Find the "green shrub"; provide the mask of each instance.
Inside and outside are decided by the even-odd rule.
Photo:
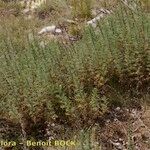
[[[60,17],[60,13],[62,17],[62,13],[63,15],[67,12],[65,11],[64,13],[64,10],[68,9],[67,4],[66,6],[66,1],[62,0],[46,0],[45,2],[41,4],[41,6],[36,9],[36,13],[38,14],[39,18],[43,18],[42,19],[49,16],[49,17],[54,18],[55,21],[58,16]]]
[[[22,119],[25,124],[29,124],[35,127],[33,131],[29,132],[30,127],[25,131],[37,138],[35,133],[39,133],[37,124],[43,125],[41,130],[45,129],[45,123],[48,121],[53,122],[74,128],[81,129],[87,126],[88,128],[98,118],[102,116],[112,105],[123,105],[128,98],[129,103],[132,102],[132,98],[139,98],[144,92],[148,94],[150,67],[149,34],[150,19],[146,12],[139,9],[138,11],[134,12],[123,5],[121,5],[114,13],[99,23],[96,31],[90,27],[86,28],[82,39],[74,44],[66,45],[50,42],[44,47],[40,47],[40,41],[33,36],[32,40],[24,37],[22,41],[27,41],[27,45],[23,46],[19,44],[20,42],[18,38],[18,46],[15,41],[16,37],[5,36],[5,40],[0,38],[1,57],[0,62],[1,66],[0,71],[1,75],[0,80],[1,114],[9,116],[17,121]],[[7,31],[6,28],[1,26],[3,32]]]
[[[15,1],[11,1],[7,3],[3,1],[0,0],[0,9],[8,11],[11,10],[12,11],[13,10],[17,16],[17,14],[20,14],[22,8],[21,3],[19,3]],[[12,13],[12,12],[11,11],[11,13]]]
[[[84,18],[90,18],[92,15],[91,10],[92,4],[92,0],[72,0],[72,4],[71,2],[73,8],[72,9],[73,16],[79,18],[77,17]]]

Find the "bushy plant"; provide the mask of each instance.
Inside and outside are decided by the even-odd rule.
[[[1,66],[0,71],[1,75],[0,80],[0,96],[1,100],[0,115],[6,115],[10,118],[21,124],[27,135],[33,136],[36,140],[40,136],[44,137],[47,124],[47,122],[52,122],[77,129],[81,129],[90,126],[112,106],[112,102],[116,107],[118,104],[124,104],[126,98],[140,97],[144,92],[148,93],[150,68],[149,33],[150,19],[146,12],[145,12],[140,9],[137,11],[133,11],[122,5],[114,12],[114,13],[105,19],[98,23],[96,31],[90,27],[86,27],[82,39],[74,44],[66,45],[59,44],[54,42],[50,42],[44,46],[40,46],[40,42],[34,35],[32,39],[24,37],[23,41],[27,41],[27,45],[23,46],[14,42],[16,37],[5,36],[5,41],[2,37],[0,40],[1,57],[0,62]],[[6,28],[1,26],[2,31],[6,31]],[[40,123],[40,127],[36,126]]]
[[[92,0],[81,0],[83,1],[79,0],[72,0],[71,5],[72,3],[72,12],[74,17],[85,18],[90,18],[92,15],[91,11],[92,5]]]
[[[4,1],[0,0],[0,8],[6,10],[6,11],[13,10],[17,13],[15,14],[20,13],[21,9],[22,9],[22,7],[21,3],[15,1],[11,1],[7,3]]]

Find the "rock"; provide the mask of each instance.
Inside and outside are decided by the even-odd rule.
[[[122,109],[119,107],[118,107],[114,110],[119,111]]]
[[[53,123],[50,125],[53,127],[56,125]]]
[[[26,8],[22,10],[23,15],[24,14],[28,14],[30,11],[30,9],[28,8]]]
[[[56,30],[55,28],[55,33],[59,34],[62,33],[62,30],[58,28]]]
[[[117,122],[119,120],[116,118],[114,118],[114,121]]]
[[[50,26],[48,26],[41,29],[38,33],[40,35],[46,33],[54,33],[56,28],[56,26],[54,25]]]
[[[125,148],[121,143],[117,142],[109,141],[112,143],[110,144],[114,144],[112,145],[114,146],[119,150],[125,150]]]
[[[87,22],[87,25],[90,25],[95,28],[97,26],[97,22],[102,18],[104,17],[104,14],[101,14],[97,16],[91,20]]]
[[[73,20],[67,19],[66,22],[70,24],[77,24],[77,22]]]
[[[108,120],[107,118],[106,123],[110,123],[111,122],[109,118]]]
[[[117,139],[121,142],[123,142],[123,139],[121,138]]]
[[[51,25],[53,26],[48,26],[41,29],[38,33],[40,35],[46,33],[57,34],[61,34],[62,32],[62,30],[58,28],[57,29],[55,25]]]
[[[87,25],[91,25],[92,27],[96,28],[97,24],[98,21],[106,15],[110,14],[113,12],[106,9],[101,8],[99,11],[99,12],[96,17],[91,20],[87,22]]]

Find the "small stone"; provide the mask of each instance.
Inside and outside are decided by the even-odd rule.
[[[24,14],[28,14],[30,11],[31,10],[27,8],[23,10],[22,13]]]
[[[62,30],[57,28],[56,30],[55,28],[55,32],[59,34],[62,33]]]
[[[107,122],[105,123],[110,123],[110,119],[109,119],[105,121]]]
[[[46,33],[54,33],[56,28],[56,26],[54,25],[50,26],[45,27],[38,32],[39,35]]]
[[[116,118],[113,120],[116,122],[119,120]]]
[[[77,22],[76,21],[67,19],[66,22],[70,24],[77,24]]]
[[[97,24],[97,23],[100,19],[104,17],[104,14],[102,13],[100,14],[91,20],[87,22],[87,25],[91,25],[92,27],[96,28]]]
[[[118,111],[122,108],[119,107],[117,107],[116,110]]]
[[[53,127],[56,125],[53,123],[50,125]]]
[[[118,140],[122,142],[124,140],[122,138],[118,138],[120,139]]]

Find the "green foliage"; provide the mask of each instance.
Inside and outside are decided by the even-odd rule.
[[[76,24],[70,24],[69,28],[68,26],[69,33],[70,35],[75,36],[81,35],[81,26],[80,26]]]
[[[96,118],[102,116],[108,109],[112,102],[124,101],[126,95],[130,97],[138,96],[144,92],[148,91],[149,84],[150,64],[149,44],[150,28],[150,19],[146,12],[139,10],[135,12],[122,5],[114,13],[99,23],[96,31],[90,27],[86,28],[82,39],[74,44],[66,45],[59,44],[54,42],[50,42],[44,46],[40,45],[40,40],[30,33],[31,36],[26,36],[24,24],[19,24],[20,28],[18,29],[12,26],[6,26],[0,25],[1,30],[5,36],[0,38],[0,66],[1,64],[0,73],[0,97],[1,99],[0,106],[1,117],[7,117],[15,119],[17,122],[28,114],[27,121],[31,120],[35,123],[44,118],[46,120],[56,122],[60,124],[70,125],[74,128],[82,128],[86,126],[90,126]],[[15,31],[14,35],[11,33]]]
[[[7,2],[0,0],[0,9],[8,11],[10,10],[11,12],[12,10],[15,11],[16,16],[18,12],[18,14],[19,14],[22,8],[22,7],[21,3],[19,3],[15,1],[11,1],[7,3]]]
[[[90,18],[92,16],[91,11],[92,4],[92,0],[72,0],[72,2],[71,2],[73,9],[72,7],[72,12],[74,17],[86,18]]]
[[[60,10],[63,10],[67,8],[66,2],[63,0],[46,0],[46,1],[42,3],[40,7],[37,8],[36,12],[40,15],[50,15],[51,17],[51,12],[54,16],[54,11],[56,11],[60,12]]]

